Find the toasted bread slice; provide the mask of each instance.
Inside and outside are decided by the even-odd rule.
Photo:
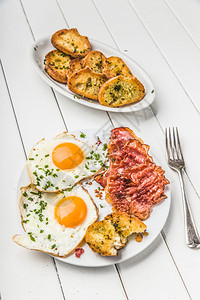
[[[85,238],[86,241],[89,246],[93,251],[98,253],[104,256],[116,256],[118,253],[117,249],[119,249],[125,246],[126,245],[122,243],[120,239],[120,235],[115,231],[115,227],[108,221],[104,220],[104,221],[97,222],[89,226],[86,233]]]
[[[103,84],[100,89],[98,95],[98,99],[101,104],[105,106],[116,107],[128,104],[134,103],[139,101],[143,98],[145,94],[145,90],[143,85],[142,84],[136,77],[132,77],[128,78],[121,75],[119,75],[119,76],[112,78]]]
[[[131,216],[125,213],[119,213],[115,212],[117,213],[113,213],[106,216],[105,219],[106,220],[110,221],[110,223],[114,226],[116,231],[120,236],[122,243],[126,243],[129,236],[134,233],[142,233],[146,230],[146,226],[142,221],[137,218],[133,216]]]
[[[81,71],[79,70],[83,69],[82,62],[83,61],[78,58],[75,59],[73,59],[70,63],[70,68],[68,72],[68,77],[72,76],[72,74],[74,74],[76,72]]]
[[[114,256],[118,254],[118,249],[125,247],[129,236],[134,233],[143,233],[146,229],[146,225],[142,221],[137,218],[133,216],[129,216],[128,214],[124,213],[119,213],[118,212],[107,215],[104,220],[93,224],[88,227],[85,237],[86,242],[93,251],[98,253],[104,256]]]
[[[58,50],[54,50],[50,52],[45,56],[45,71],[55,80],[61,83],[67,83],[67,75],[68,71],[70,68],[70,64],[71,60],[70,56],[65,54]]]
[[[95,72],[98,73],[102,73],[104,64],[106,60],[106,58],[103,53],[102,53],[99,51],[92,51],[87,54],[87,55],[82,61],[84,67],[88,66],[90,68]]]
[[[126,77],[131,77],[133,76],[130,70],[125,63],[120,57],[110,56],[112,57],[107,58],[105,62],[104,63],[103,73],[105,74],[107,78],[111,78],[115,77],[119,75],[122,75]]]
[[[51,41],[54,47],[63,52],[66,54],[70,55],[75,58],[79,57],[81,58],[86,56],[89,51],[90,53],[91,47],[90,43],[87,37],[80,35],[77,29],[75,28],[71,28],[73,29],[64,29],[60,30],[53,34]]]
[[[68,84],[68,88],[73,92],[80,95],[94,100],[98,100],[98,94],[99,90],[106,80],[105,76],[102,74],[96,73],[92,71],[89,67],[87,67],[75,73],[70,77],[69,76]]]

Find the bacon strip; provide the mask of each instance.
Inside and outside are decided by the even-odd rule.
[[[161,167],[156,166],[153,162],[149,162],[147,163],[130,167],[126,169],[122,174],[117,173],[109,177],[108,182],[106,188],[106,200],[112,203],[113,206],[116,210],[125,212],[129,214],[133,214],[143,220],[149,217],[151,209],[154,204],[159,203],[162,199],[166,197],[164,193],[164,186],[170,182],[164,177],[164,172]]]
[[[107,183],[107,179],[113,174],[117,172],[122,173],[124,169],[128,167],[133,165],[137,165],[145,162],[149,160],[152,161],[152,158],[148,154],[149,146],[142,144],[139,140],[133,139],[136,135],[129,129],[125,130],[127,128],[123,128],[121,133],[119,128],[117,128],[113,130],[112,129],[110,141],[108,145],[108,156],[110,163],[109,169],[100,174],[95,177],[95,180],[105,188]],[[118,137],[117,135],[118,132]]]

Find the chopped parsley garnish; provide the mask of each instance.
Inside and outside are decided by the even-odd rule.
[[[58,175],[54,173],[53,176],[54,177],[58,177]]]
[[[100,191],[100,187],[98,187],[98,191]]]
[[[80,175],[75,175],[74,178],[78,178],[79,176]]]
[[[24,220],[21,222],[26,223],[30,220]]]
[[[23,206],[23,207],[25,210],[28,206],[28,204],[24,203]]]
[[[40,230],[40,233],[43,233],[44,231],[45,230]]]
[[[80,99],[79,95],[74,95],[74,99]]]
[[[60,169],[56,169],[57,172],[61,170]]]
[[[100,204],[100,207],[103,208],[102,204]]]
[[[53,249],[57,246],[56,245],[57,244],[52,245],[51,249]]]
[[[37,174],[36,169],[33,173],[33,175],[37,176]]]
[[[31,232],[28,233],[31,240],[35,242],[35,238],[33,237]]]
[[[150,92],[153,94],[154,93],[154,89]]]
[[[90,170],[90,172],[96,172],[96,170]]]
[[[46,154],[45,157],[48,157],[49,155],[50,154]]]
[[[46,185],[42,188],[45,190],[46,190],[53,185],[51,183],[50,181],[47,181]]]
[[[81,132],[80,136],[81,138],[85,138],[87,136],[85,134]]]
[[[29,160],[34,160],[34,158],[29,158]]]
[[[67,191],[72,191],[73,187],[69,188],[68,187]],[[63,192],[64,194],[64,191]]]
[[[28,198],[29,201],[33,201],[33,198],[31,197]]]
[[[46,165],[43,167],[47,168],[50,166]]]
[[[93,103],[92,99],[91,101],[90,99],[90,103]]]
[[[51,234],[48,234],[48,239],[51,239]]]
[[[98,153],[94,153],[94,156],[96,160],[99,160],[100,158],[100,154]]]
[[[34,195],[38,195],[39,198],[43,197],[41,196],[41,192],[40,191],[36,192],[31,192],[33,191],[29,192]]]
[[[28,195],[25,191],[23,194],[24,197],[27,197]]]
[[[104,152],[107,148],[107,144],[105,142],[103,146],[103,150]]]
[[[111,158],[112,162],[115,162],[114,158],[112,156]]]
[[[93,157],[92,156],[88,156],[88,157],[85,158],[87,159],[92,159]]]
[[[88,169],[90,168],[85,164],[85,168]]]

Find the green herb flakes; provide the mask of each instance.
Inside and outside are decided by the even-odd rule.
[[[107,149],[107,144],[105,142],[103,146],[103,151],[106,151]]]
[[[87,136],[85,134],[81,132],[80,136],[81,138],[85,138]]]

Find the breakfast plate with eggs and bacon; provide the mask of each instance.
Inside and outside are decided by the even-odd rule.
[[[29,249],[48,253],[63,262],[81,266],[94,267],[106,266],[124,261],[134,256],[142,251],[152,243],[161,231],[166,221],[170,207],[170,195],[167,180],[161,167],[157,165],[149,154],[149,148],[130,128],[122,127],[104,131],[96,137],[95,130],[78,131],[71,133],[65,132],[49,140],[43,139],[32,147],[19,181],[19,195],[18,195],[22,226],[25,232],[14,235],[13,240],[19,245]]]

